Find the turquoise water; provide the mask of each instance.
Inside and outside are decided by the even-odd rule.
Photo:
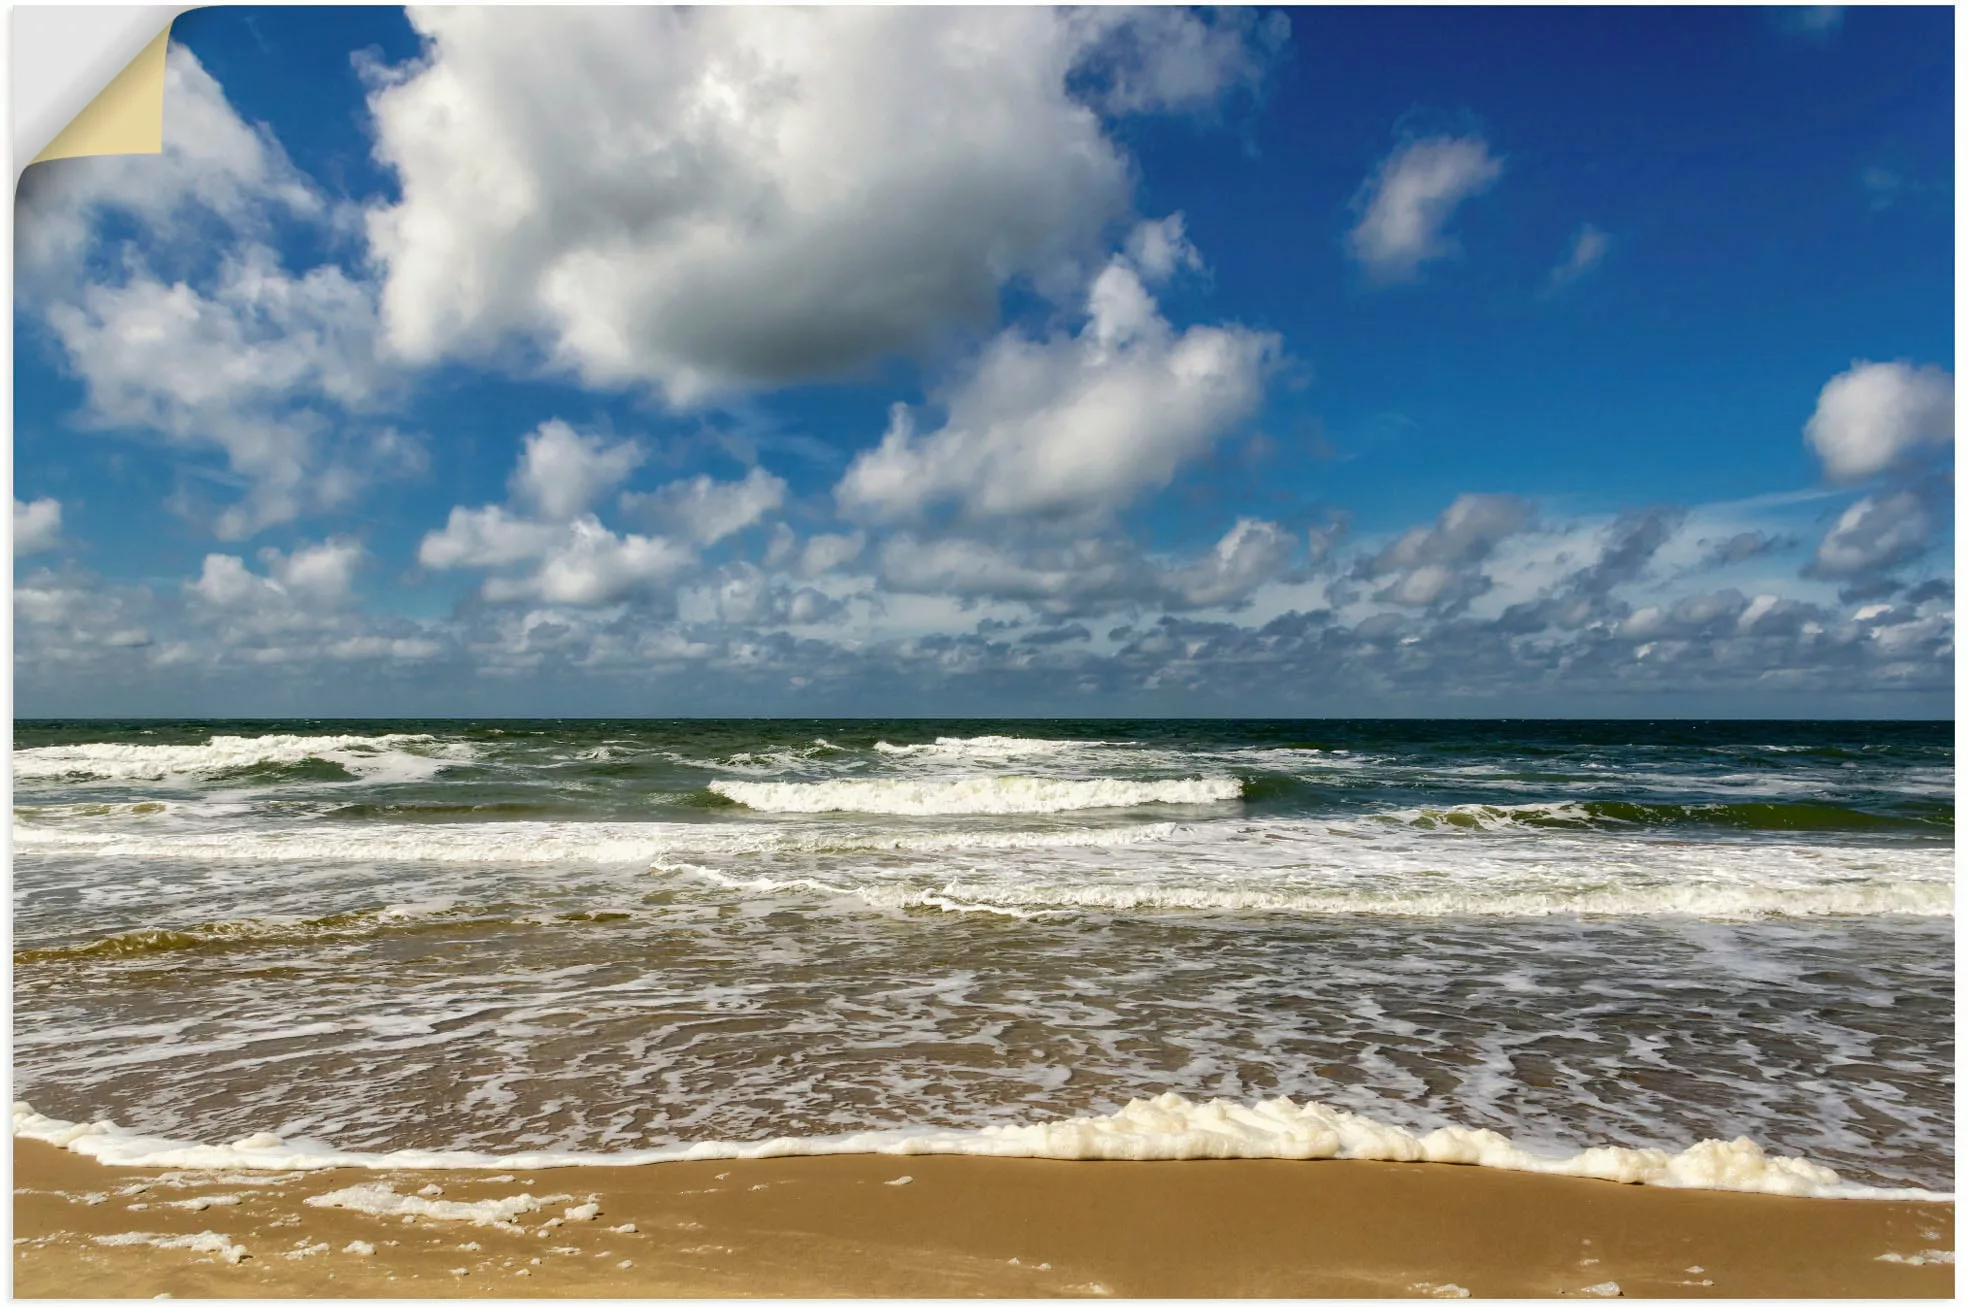
[[[1952,1188],[1953,761],[1951,724],[1898,723],[833,721],[20,722],[15,733],[15,1093],[43,1112],[216,1142],[260,1130],[317,1136],[344,1147],[627,1148],[915,1125],[970,1126],[1102,1112],[1149,1093],[1316,1099],[1409,1126],[1486,1125],[1535,1144],[1668,1146],[1742,1134],[1865,1182]]]

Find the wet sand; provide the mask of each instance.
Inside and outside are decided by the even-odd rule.
[[[1953,1250],[1953,1204],[1822,1200],[1660,1189],[1451,1166],[1327,1161],[1063,1162],[945,1157],[835,1157],[514,1172],[180,1172],[110,1167],[34,1141],[15,1141],[15,1295],[22,1297],[174,1297],[1267,1296],[1607,1296],[1650,1297],[1950,1297],[1954,1266],[1877,1260]],[[434,1183],[448,1202],[533,1194],[543,1205],[508,1228],[308,1206],[305,1197],[376,1182],[408,1195]],[[209,1232],[242,1253],[96,1242],[105,1235],[194,1236]],[[593,1199],[600,1213],[588,1221],[564,1217]]]

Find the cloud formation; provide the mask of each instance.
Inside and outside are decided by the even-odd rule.
[[[381,311],[390,344],[410,361],[492,353],[519,339],[594,386],[651,385],[679,404],[737,388],[832,375],[893,353],[931,347],[952,328],[987,325],[1007,281],[1069,287],[1130,199],[1129,164],[1100,115],[1189,110],[1254,77],[1250,40],[1274,29],[1239,20],[1209,22],[1188,10],[599,8],[543,11],[440,8],[410,11],[427,45],[421,61],[380,77],[371,95],[379,158],[396,171],[402,198],[369,214],[369,245],[386,272]]]
[[[1478,138],[1439,136],[1408,142],[1383,161],[1354,198],[1361,217],[1346,239],[1351,253],[1374,280],[1385,283],[1416,280],[1423,264],[1456,254],[1461,246],[1445,229],[1457,208],[1468,199],[1489,189],[1502,174],[1502,162],[1490,153],[1487,143]]]
[[[629,476],[648,456],[637,441],[610,443],[598,436],[577,434],[565,421],[550,418],[525,439],[520,461],[512,476],[511,487],[516,498],[533,506],[546,520],[562,521],[575,517]]]
[[[1386,602],[1453,613],[1490,588],[1491,581],[1481,568],[1501,541],[1520,530],[1531,517],[1531,504],[1517,496],[1502,494],[1465,494],[1457,498],[1430,527],[1414,526],[1376,554],[1357,560],[1352,575],[1363,580],[1384,582],[1375,597]]]
[[[1550,272],[1547,284],[1549,289],[1558,290],[1574,282],[1596,267],[1603,259],[1610,243],[1607,234],[1588,223],[1582,226],[1574,236],[1566,257]]]
[[[896,405],[880,446],[857,457],[835,491],[845,515],[873,522],[910,520],[945,502],[969,520],[1051,517],[1080,523],[1104,521],[1141,494],[1167,485],[1179,466],[1201,454],[1257,408],[1265,365],[1279,350],[1277,337],[1236,326],[1194,326],[1178,332],[1161,315],[1133,263],[1117,256],[1094,281],[1086,298],[1085,323],[1076,334],[1039,340],[1012,329],[990,342],[973,371],[946,397],[944,425],[919,435],[913,413]]]
[[[55,547],[61,539],[62,504],[52,497],[44,497],[25,504],[17,498],[13,500],[13,550],[16,558]]]
[[[60,161],[31,169],[23,183],[17,218],[21,307],[46,330],[86,392],[82,422],[99,429],[160,436],[183,449],[218,452],[244,496],[215,512],[212,528],[221,539],[239,539],[310,512],[345,503],[360,485],[419,467],[420,451],[395,430],[368,430],[358,419],[387,380],[374,355],[376,313],[372,289],[331,262],[298,274],[285,267],[268,234],[275,217],[332,227],[335,208],[291,164],[270,134],[239,119],[216,82],[183,46],[167,52],[163,155]]]
[[[1914,366],[1904,361],[1883,363],[1861,361],[1827,382],[1805,427],[1805,439],[1817,454],[1830,481],[1849,484],[1899,469],[1936,450],[1952,445],[1955,428],[1952,374],[1935,365]]]

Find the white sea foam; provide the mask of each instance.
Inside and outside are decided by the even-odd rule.
[[[704,1142],[602,1154],[549,1151],[492,1154],[460,1150],[407,1149],[384,1153],[346,1152],[320,1142],[259,1134],[228,1145],[198,1145],[146,1136],[103,1122],[81,1125],[40,1116],[26,1103],[14,1104],[14,1137],[44,1141],[113,1166],[311,1170],[344,1167],[371,1169],[537,1169],[573,1165],[633,1166],[675,1161],[856,1154],[1021,1157],[1063,1160],[1152,1161],[1241,1158],[1449,1163],[1655,1186],[1836,1198],[1952,1200],[1950,1195],[1917,1189],[1883,1189],[1847,1184],[1831,1169],[1806,1159],[1772,1156],[1748,1138],[1703,1141],[1677,1153],[1655,1148],[1598,1147],[1559,1157],[1530,1152],[1495,1131],[1448,1126],[1420,1133],[1326,1105],[1280,1098],[1244,1105],[1220,1099],[1198,1104],[1173,1093],[1133,1101],[1113,1115],[964,1130],[915,1128],[818,1137]],[[471,1209],[487,1225],[539,1207],[528,1194],[476,1204],[450,1204],[399,1194],[386,1184],[354,1186],[308,1202],[389,1214],[436,1215],[435,1208]]]
[[[434,1220],[463,1221],[478,1225],[510,1224],[517,1215],[541,1210],[542,1203],[533,1195],[524,1193],[474,1202],[434,1199],[416,1195],[399,1195],[389,1184],[373,1183],[354,1186],[305,1198],[303,1202],[310,1206],[347,1209],[384,1217],[420,1217]]]
[[[127,1232],[94,1236],[94,1242],[107,1246],[129,1246],[148,1245],[166,1249],[185,1249],[190,1251],[215,1253],[229,1263],[236,1265],[247,1256],[247,1249],[210,1230],[190,1235],[168,1235],[143,1232]]]
[[[1022,776],[974,776],[945,781],[885,780],[844,780],[804,783],[713,781],[711,791],[758,811],[785,813],[845,812],[890,815],[1023,815],[1134,807],[1152,804],[1223,804],[1240,798],[1243,783],[1232,777],[1210,777],[1175,780],[1129,780],[1110,778],[1070,780]]]
[[[491,822],[450,825],[413,824],[336,827],[325,824],[213,832],[65,829],[16,824],[13,833],[16,850],[122,858],[199,861],[543,864],[572,862],[648,864],[668,854],[737,855],[879,851],[931,853],[982,850],[1113,847],[1165,840],[1183,827],[1174,822],[1079,830],[910,832],[784,831],[727,828],[695,823]]]
[[[446,763],[471,757],[470,747],[462,742],[439,743],[433,735],[413,734],[303,736],[282,734],[250,737],[218,735],[199,745],[92,743],[38,747],[14,751],[13,768],[16,779],[82,781],[160,781],[195,779],[267,764],[292,764],[315,759],[333,762],[363,779],[399,781],[424,779],[437,773]]]
[[[851,896],[882,909],[924,907],[1030,918],[1064,912],[1274,914],[1412,918],[1531,918],[1561,916],[1691,917],[1722,920],[1893,915],[1943,917],[1953,915],[1953,887],[1939,882],[1882,882],[1860,885],[1787,886],[1671,885],[1630,889],[1596,888],[1537,890],[1475,887],[1454,891],[1321,892],[1317,890],[1224,886],[1086,883],[1066,885],[1019,884],[948,880],[933,890],[886,882],[845,886],[806,878],[781,882],[764,877],[719,877],[729,887],[759,891],[812,889]]]
[[[876,752],[899,757],[917,757],[962,760],[989,760],[1011,758],[1046,757],[1108,747],[1106,742],[1094,741],[1042,739],[989,735],[974,737],[939,737],[931,743],[897,745],[880,740],[873,746]]]

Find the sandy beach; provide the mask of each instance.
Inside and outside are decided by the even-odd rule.
[[[1953,1294],[1952,1237],[1952,1203],[1806,1199],[1663,1189],[1454,1166],[1344,1162],[1081,1163],[951,1157],[836,1157],[517,1172],[179,1172],[109,1167],[37,1142],[15,1143],[15,1294],[24,1297],[218,1297],[1219,1296],[1944,1297]],[[530,1195],[539,1206],[502,1225],[309,1205],[306,1199],[371,1184],[449,1204]]]

